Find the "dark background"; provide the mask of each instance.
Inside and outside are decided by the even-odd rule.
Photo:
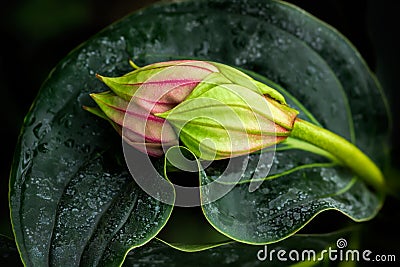
[[[0,234],[12,236],[9,219],[8,202],[8,178],[14,150],[17,142],[18,134],[24,118],[41,85],[53,67],[71,50],[114,21],[142,7],[158,1],[154,0],[109,1],[99,0],[22,0],[2,3],[0,17],[1,21],[0,84],[0,118],[1,140],[0,144],[2,155],[0,163]],[[287,1],[297,5],[338,29],[355,45],[370,67],[375,72],[385,91],[391,104],[394,123],[392,143],[392,166],[396,167],[400,166],[399,153],[399,132],[398,123],[400,110],[398,89],[399,63],[398,19],[399,1],[353,0],[299,0],[297,1]],[[378,217],[368,223],[371,230],[368,234],[375,235],[378,243],[387,248],[398,249],[396,238],[399,232],[396,222],[400,206],[397,198],[389,197]],[[399,184],[397,171],[392,171],[388,179],[394,184]]]

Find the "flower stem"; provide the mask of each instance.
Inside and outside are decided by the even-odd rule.
[[[384,177],[380,170],[373,161],[354,145],[345,139],[327,130],[308,122],[297,118],[295,121],[293,129],[290,136],[314,145],[332,154],[345,166],[349,168],[361,179],[381,192],[384,190]]]

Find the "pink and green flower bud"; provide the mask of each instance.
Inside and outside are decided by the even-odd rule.
[[[228,158],[250,153],[281,142],[288,137],[293,127],[297,112],[286,105],[283,96],[273,89],[257,81],[240,71],[220,63],[189,60],[156,63],[140,68],[121,77],[111,78],[96,75],[113,91],[91,95],[102,111],[101,113],[91,108],[86,109],[102,117],[107,117],[128,143],[139,150],[154,156],[161,156],[165,148],[178,144],[178,136],[182,143],[200,158],[208,160]]]

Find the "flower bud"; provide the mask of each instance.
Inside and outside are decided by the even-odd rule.
[[[273,89],[253,79],[247,75],[231,67],[219,63],[189,60],[156,63],[140,68],[121,77],[113,78],[104,77],[96,75],[113,91],[91,95],[101,109],[103,113],[91,108],[85,108],[99,116],[108,118],[120,133],[124,130],[122,135],[127,142],[139,150],[154,156],[161,156],[163,152],[163,145],[167,147],[178,144],[178,136],[184,145],[200,158],[208,160],[228,158],[250,153],[278,143],[286,139],[293,127],[297,112],[286,105],[283,96]]]

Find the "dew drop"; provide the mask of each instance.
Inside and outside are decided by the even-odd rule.
[[[72,124],[72,123],[71,119],[66,119],[64,123],[64,126],[68,128],[71,128]]]
[[[67,139],[64,143],[65,146],[69,148],[72,148],[74,145],[75,141],[72,139]]]
[[[51,129],[50,125],[46,124],[44,124],[41,122],[40,122],[33,128],[33,132],[36,138],[40,139],[44,137]]]
[[[48,152],[48,143],[43,143],[38,145],[38,150],[40,153],[44,153]]]
[[[90,145],[86,144],[82,144],[79,148],[80,151],[84,153],[89,153],[91,149]]]

